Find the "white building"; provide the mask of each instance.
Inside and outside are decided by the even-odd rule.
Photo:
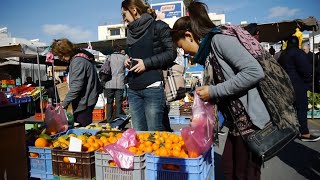
[[[158,21],[159,19],[165,22],[172,28],[174,24],[179,18],[184,16],[187,14],[185,4],[184,6],[183,1],[176,1],[172,2],[160,3],[155,4],[151,4],[151,7],[156,10],[157,16]],[[104,25],[98,26],[98,40],[110,40],[123,39],[127,37],[127,33],[125,23],[120,24]],[[210,18],[215,25],[225,24],[225,14],[222,14],[210,13],[208,14]]]

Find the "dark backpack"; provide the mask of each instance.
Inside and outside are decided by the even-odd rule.
[[[298,129],[299,125],[297,116],[296,111],[294,106],[295,98],[295,93],[290,79],[286,72],[274,58],[271,54],[264,50],[257,40],[254,39],[249,33],[238,26],[228,25],[224,25],[220,27],[223,34],[234,36],[238,38],[240,42],[248,51],[260,64],[265,74],[265,78],[259,82],[258,89],[259,93],[267,108],[272,121],[276,125],[281,128],[286,128],[288,127]]]
[[[112,55],[108,55],[106,60],[102,66],[99,72],[99,77],[102,83],[104,83],[110,81],[112,78],[112,74],[110,62],[110,56]]]

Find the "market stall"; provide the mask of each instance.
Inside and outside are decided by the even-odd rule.
[[[258,24],[257,28],[259,29],[259,40],[262,42],[275,42],[273,43],[279,42],[285,40],[290,36],[296,33],[296,27],[297,29],[298,27],[301,32],[306,31],[311,31],[313,36],[314,36],[314,32],[319,30],[319,26],[318,21],[317,19],[313,17],[308,17],[310,18],[302,19],[293,19],[295,20],[276,22],[272,23]],[[312,89],[311,98],[309,98],[311,101],[311,110],[308,114],[308,118],[314,119],[314,115],[318,115],[315,112],[315,99],[316,99],[314,91],[315,71],[315,58],[313,55],[313,78],[312,82],[313,85]],[[314,37],[313,37],[311,42],[313,46],[312,52],[315,52],[315,46]]]

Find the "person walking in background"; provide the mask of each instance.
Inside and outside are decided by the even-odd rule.
[[[63,108],[67,109],[70,104],[72,104],[74,119],[74,121],[79,123],[81,127],[88,125],[92,122],[92,113],[98,99],[99,94],[102,93],[102,87],[99,80],[96,68],[94,64],[95,60],[93,55],[87,51],[75,47],[74,44],[67,39],[57,39],[59,40],[54,40],[51,46],[53,55],[58,56],[60,60],[70,63],[69,66],[68,82],[69,86],[69,90],[62,104]]]
[[[124,63],[125,59],[126,61],[126,57],[124,54],[120,53],[121,51],[121,47],[116,47],[118,48],[115,48],[113,53],[109,56],[107,60],[109,60],[112,74],[112,78],[111,80],[106,82],[105,84],[104,95],[107,99],[107,122],[111,122],[113,119],[113,117],[117,117],[118,115],[122,113],[122,105],[124,89],[125,70]],[[113,107],[114,101],[115,99],[115,111],[114,113]]]
[[[273,56],[275,55],[275,50],[272,45],[269,49],[269,53]]]
[[[176,20],[171,33],[174,43],[185,52],[194,57],[193,61],[204,66],[205,66],[204,79],[204,86],[196,88],[196,92],[203,101],[221,102],[225,102],[225,105],[218,106],[219,110],[223,113],[225,124],[229,129],[229,134],[228,134],[221,161],[221,165],[224,173],[227,180],[244,179],[256,180],[260,179],[261,173],[260,169],[261,163],[258,157],[250,156],[251,153],[238,131],[246,137],[257,129],[262,129],[270,120],[270,116],[263,101],[262,100],[258,91],[255,87],[264,77],[264,73],[262,68],[258,61],[249,53],[236,37],[222,34],[220,29],[215,26],[208,16],[206,5],[197,1],[192,1],[188,7],[189,15]],[[243,110],[237,110],[242,117],[234,120],[226,107]],[[237,99],[237,108],[232,104],[229,98]],[[225,77],[225,81],[220,83],[216,81],[222,77]],[[235,124],[240,127],[239,131]]]
[[[309,132],[307,118],[308,104],[307,91],[312,81],[312,66],[308,60],[306,55],[299,47],[299,39],[295,36],[289,36],[287,44],[287,48],[282,52],[278,62],[288,74],[292,83],[294,90],[295,90],[296,102],[295,106],[296,106],[298,118],[300,126],[299,128],[300,132],[300,137],[301,141],[307,141],[311,142],[318,141],[320,137],[312,135]]]
[[[163,80],[162,70],[172,66],[176,57],[176,51],[173,47],[172,40],[170,34],[170,26],[162,21],[155,21],[156,17],[155,11],[151,9],[149,4],[142,0],[124,0],[121,4],[123,21],[128,23],[128,35],[127,37],[128,53],[131,58],[125,61],[125,67],[129,69],[128,78],[128,91],[129,109],[132,119],[133,128],[139,131],[165,131],[170,125],[167,118],[164,119],[166,102],[163,84]],[[156,38],[155,34],[159,35]]]

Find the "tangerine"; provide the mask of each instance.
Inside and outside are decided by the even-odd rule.
[[[38,147],[43,148],[48,146],[48,141],[44,138],[41,137],[39,138],[35,141],[35,146]]]
[[[63,162],[68,163],[70,163],[70,161],[68,157],[64,157],[63,160]]]

